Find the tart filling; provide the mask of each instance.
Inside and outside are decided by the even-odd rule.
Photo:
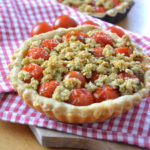
[[[139,103],[142,98],[146,97],[150,87],[149,74],[150,74],[149,67],[149,58],[142,53],[141,49],[136,46],[132,41],[129,35],[125,34],[121,37],[114,33],[107,31],[95,26],[88,26],[66,29],[60,29],[36,36],[26,41],[20,48],[13,57],[13,62],[9,65],[12,69],[9,77],[14,87],[29,105],[46,114],[61,121],[72,122],[87,122],[102,121],[115,116],[131,108],[134,104]]]

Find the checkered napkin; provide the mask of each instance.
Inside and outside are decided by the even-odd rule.
[[[150,148],[150,106],[149,104],[150,100],[150,96],[142,101],[139,105],[137,105],[131,110],[124,114],[118,116],[117,118],[105,121],[104,123],[96,123],[88,124],[90,123],[80,124],[70,124],[59,122],[55,120],[51,119],[31,108],[27,106],[21,98],[17,94],[13,89],[10,83],[7,79],[7,75],[9,74],[9,70],[7,65],[10,63],[10,58],[13,54],[15,49],[17,49],[21,43],[30,37],[30,33],[32,26],[39,22],[45,21],[52,23],[56,17],[62,14],[69,14],[80,23],[87,20],[92,20],[97,23],[104,28],[105,28],[111,25],[94,18],[76,11],[70,8],[54,2],[55,1],[49,0],[3,0],[0,4],[0,119],[8,121],[15,122],[23,124],[34,125],[47,128],[82,136],[99,139],[122,142],[147,148]],[[131,33],[127,31],[133,39],[139,46],[143,48],[144,52],[150,56],[150,38]]]

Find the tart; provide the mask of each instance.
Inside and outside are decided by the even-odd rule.
[[[86,13],[92,16],[103,20],[106,21],[113,23],[115,23],[123,19],[127,14],[131,8],[133,4],[133,0],[57,0],[57,2],[59,2],[65,5],[67,5],[82,12]]]
[[[141,49],[134,44],[128,34],[124,34],[121,38],[117,34],[106,31],[99,27],[90,25],[86,25],[84,26],[79,26],[75,28],[64,29],[62,28],[42,34],[33,37],[24,42],[12,57],[12,61],[10,65],[11,70],[9,78],[13,86],[21,97],[23,98],[28,105],[45,114],[51,118],[54,118],[60,121],[71,123],[102,122],[109,118],[113,118],[131,109],[134,105],[139,103],[143,98],[147,97],[150,86],[150,61],[148,56],[143,53]]]

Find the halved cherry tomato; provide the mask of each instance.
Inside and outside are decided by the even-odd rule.
[[[40,47],[32,47],[34,48],[30,48],[28,51],[28,55],[27,53],[28,56],[33,58],[34,59],[43,58],[44,60],[48,60],[49,58],[49,53],[47,51]]]
[[[107,11],[107,9],[105,7],[101,6],[96,6],[95,8],[94,6],[94,11],[97,13],[103,13]]]
[[[105,87],[100,87],[93,93],[94,99],[95,97],[96,102],[100,102],[108,99],[114,99],[120,96],[120,94],[118,90],[111,88],[113,87],[107,86],[103,86]]]
[[[104,57],[103,52],[103,48],[99,47],[95,47],[93,53],[94,51],[94,56],[97,57]]]
[[[47,32],[53,30],[52,24],[51,26],[49,23],[45,22],[41,22],[39,23],[38,23],[34,26],[33,27],[31,31],[31,37],[35,35],[36,35]]]
[[[51,98],[57,86],[59,86],[59,82],[55,81],[57,80],[54,80],[50,81],[51,82],[41,84],[39,88],[38,93],[43,96]]]
[[[120,53],[124,54],[124,55],[129,57],[132,53],[133,51],[127,47],[120,47],[115,49],[114,48],[115,54]]]
[[[98,72],[94,72],[93,71],[92,76],[89,80],[88,78],[89,83],[90,81],[93,82],[98,79],[100,74],[96,73]]]
[[[103,32],[96,32],[95,34],[91,36],[92,38],[96,40],[96,42],[101,44],[102,48],[103,47],[108,44],[113,45],[113,39],[107,34]]]
[[[90,20],[84,22],[80,25],[91,25],[100,26],[98,24]]]
[[[71,37],[71,36],[75,36],[76,38],[76,40],[78,40],[82,42],[85,42],[85,38],[89,37],[88,36],[87,34],[77,31],[71,31],[73,32],[69,32],[62,37],[62,41],[64,42],[65,41],[69,41]]]
[[[41,67],[39,65],[35,64],[30,64],[22,68],[22,70],[29,72],[31,77],[32,79],[32,77],[37,80],[40,81],[43,76],[43,71]],[[29,80],[25,82],[30,82],[30,80]]]
[[[115,7],[121,4],[120,0],[113,0],[113,3],[114,7]]]
[[[81,82],[81,87],[85,87],[84,86],[86,82],[86,79],[81,72],[77,71],[71,71],[64,76],[64,80],[70,78],[76,78],[80,80]]]
[[[84,106],[89,105],[93,103],[94,103],[94,98],[92,94],[93,93],[90,93],[87,89],[81,88],[83,89],[73,89],[71,92],[71,94],[69,100],[67,102],[73,105],[80,106]]]
[[[62,15],[58,17],[57,17],[55,21],[54,22],[54,27],[55,29],[59,28],[63,28],[76,27],[78,24],[74,19],[67,15]]]
[[[108,27],[108,29],[110,32],[115,33],[120,37],[121,37],[125,34],[124,31],[121,30],[121,29],[114,26],[110,26],[112,27]]]
[[[137,76],[136,75],[132,75],[125,72],[123,72],[119,74],[119,78],[123,79],[124,80],[127,78],[132,78],[130,79],[137,78]]]
[[[49,50],[51,50],[59,44],[59,42],[57,40],[53,39],[46,39],[42,41],[42,47],[48,47]]]

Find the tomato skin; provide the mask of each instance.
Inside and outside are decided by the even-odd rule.
[[[63,28],[76,27],[78,24],[74,19],[67,15],[62,15],[58,17],[57,17],[55,21],[54,20],[54,24],[53,24],[55,29],[59,28]]]
[[[72,31],[74,32],[69,32],[65,34],[62,38],[63,43],[65,41],[69,41],[71,37],[71,36],[75,36],[76,38],[76,40],[78,40],[82,42],[85,42],[85,38],[89,37],[88,36],[87,34],[77,31]]]
[[[40,85],[38,92],[39,94],[45,97],[51,98],[56,88],[56,87],[60,85],[59,82],[55,81],[57,80],[53,80],[51,81],[47,82],[49,83],[44,83]]]
[[[108,31],[113,32],[111,33],[115,33],[120,37],[121,37],[125,34],[124,31],[119,28],[118,28],[114,26],[110,26],[112,27],[108,27]]]
[[[31,31],[31,37],[35,35],[36,35],[47,32],[53,30],[53,29],[52,25],[51,25],[46,22],[42,22],[38,23],[34,26],[33,27]]]
[[[57,40],[53,39],[46,39],[42,41],[42,47],[48,47],[49,50],[51,50],[59,44],[59,42]]]
[[[116,55],[118,53],[124,54],[124,55],[129,57],[132,53],[133,51],[127,47],[121,47],[114,49]]]
[[[84,86],[86,82],[86,79],[81,72],[77,71],[71,71],[64,76],[64,80],[70,78],[76,78],[80,80],[81,82],[81,87],[85,87]]]
[[[94,72],[93,71],[92,76],[89,80],[88,78],[89,83],[90,81],[93,82],[98,79],[100,74],[96,73],[98,72]]]
[[[113,0],[113,3],[114,7],[115,7],[121,4],[120,0]]]
[[[86,89],[82,88],[80,89],[73,89],[71,92],[71,94],[69,100],[67,102],[73,105],[80,106],[84,106],[89,105],[93,103],[94,103],[94,98],[92,94],[93,93],[91,93]]]
[[[88,20],[84,22],[80,25],[93,25],[98,26],[100,25],[90,20]]]
[[[43,58],[44,60],[48,60],[49,58],[49,53],[47,51],[40,47],[34,47],[30,49],[29,48],[27,56],[32,57],[34,59]]]
[[[123,79],[124,80],[127,78],[134,79],[132,78],[137,78],[137,76],[136,75],[132,75],[125,72],[123,72],[119,74],[119,78]]]
[[[103,47],[108,44],[110,44],[112,47],[113,43],[113,39],[107,34],[103,32],[96,32],[95,34],[90,37],[94,39],[95,39],[97,43],[100,43],[102,47]]]
[[[108,99],[114,99],[120,96],[120,94],[118,90],[116,90],[109,86],[105,86],[103,87],[99,87],[93,94],[94,97],[96,102],[100,102]]]
[[[99,47],[95,47],[93,53],[94,51],[94,56],[97,57],[104,57],[103,52],[103,48]]]
[[[43,75],[43,71],[41,67],[39,65],[35,64],[30,64],[26,66],[21,69],[30,73],[31,79],[33,77],[35,79],[39,81],[42,79]],[[29,82],[30,82],[30,80],[26,81]]]
[[[107,9],[102,6],[96,6],[95,8],[94,6],[94,11],[97,13],[103,13],[107,11]]]

